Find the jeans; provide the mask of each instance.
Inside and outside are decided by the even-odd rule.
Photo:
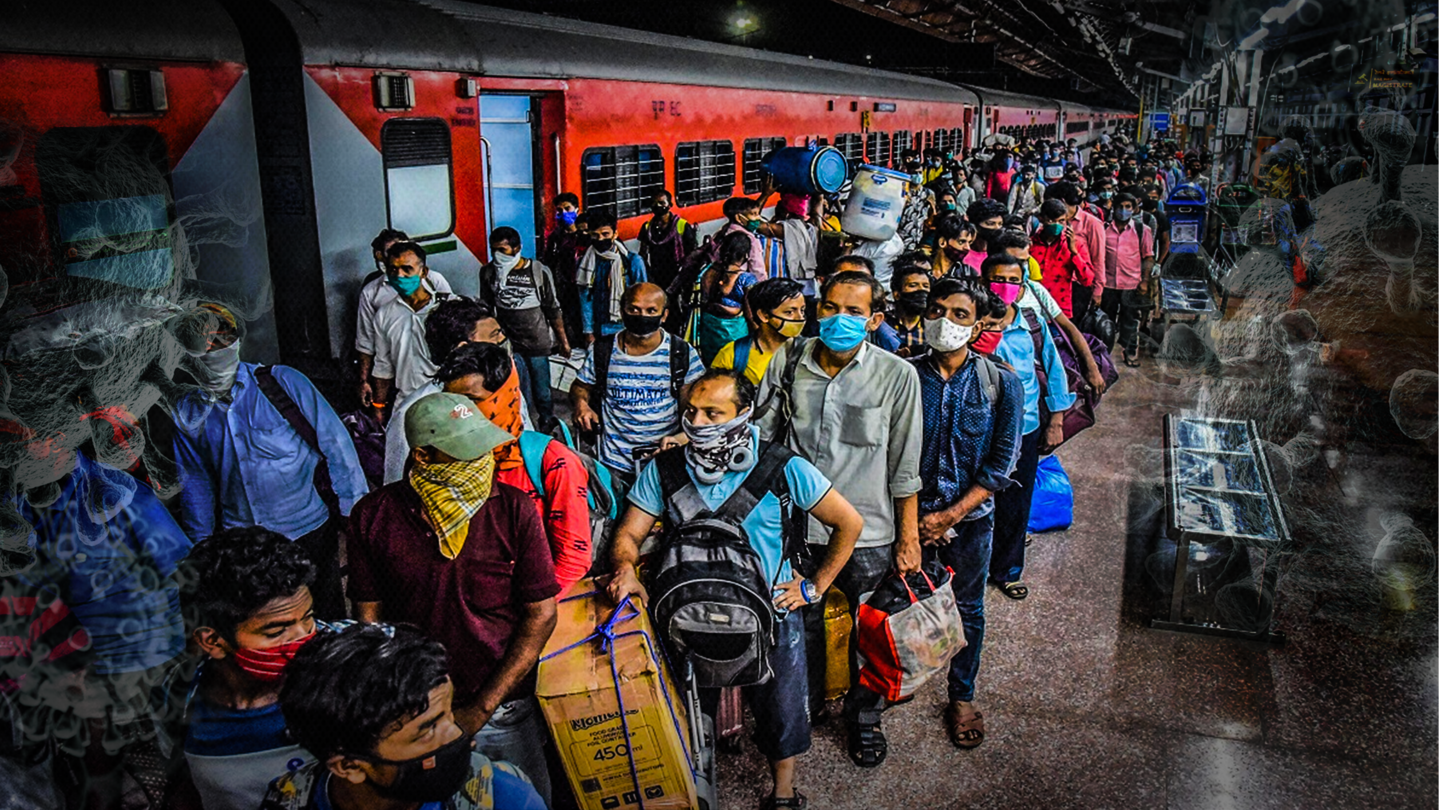
[[[533,696],[501,704],[481,730],[474,735],[477,750],[494,760],[501,760],[517,766],[531,781],[548,808],[551,804],[550,778],[544,750],[548,735],[538,702]]]
[[[524,369],[521,375],[521,384],[522,392],[531,410],[537,429],[544,431],[554,419],[553,398],[549,356],[517,356],[516,370]]]
[[[893,567],[893,545],[871,548],[856,548],[833,584],[846,596],[853,620],[862,596],[874,590],[883,578]],[[809,690],[817,708],[824,695],[826,652],[823,599],[803,608],[809,675]],[[849,649],[850,688],[845,697],[844,714],[847,723],[870,725],[878,724],[885,705],[884,697],[859,684],[856,631],[852,630]],[[818,566],[824,549],[816,547],[814,564]]]
[[[808,710],[809,694],[808,687],[804,621],[801,612],[792,611],[779,620],[776,645],[770,652],[770,661],[773,677],[765,683],[743,688],[742,693],[755,719],[754,743],[769,761],[781,761],[808,751],[811,744],[811,730]],[[699,691],[702,712],[713,719],[717,710],[721,689],[704,688]]]
[[[1025,561],[1025,544],[1039,454],[1039,439],[1044,429],[1043,425],[1022,438],[1019,458],[1012,478],[1015,483],[995,493],[993,548],[989,565],[990,578],[1001,585],[1022,580]]]
[[[994,521],[994,512],[984,517],[958,523],[954,528],[956,536],[944,545],[924,547],[923,552],[925,561],[937,558],[954,572],[951,584],[961,616],[968,646],[950,660],[948,675],[948,694],[951,701],[971,701],[974,697],[975,678],[978,671],[985,630],[984,599],[985,585],[991,557]]]
[[[1121,290],[1107,288],[1103,291],[1100,305],[1102,310],[1114,320],[1117,326],[1118,342],[1128,354],[1134,355],[1138,350],[1139,327],[1142,317],[1149,306],[1149,302],[1137,289]]]

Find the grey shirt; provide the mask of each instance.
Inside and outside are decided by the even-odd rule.
[[[550,322],[560,313],[552,271],[541,262],[528,259],[509,273],[504,284],[499,283],[497,269],[493,262],[482,266],[479,276],[480,299],[495,310],[498,321],[518,354],[529,357],[546,356],[553,350],[553,340]]]
[[[923,438],[923,420],[919,377],[910,363],[865,342],[850,363],[831,379],[813,359],[818,340],[806,341],[795,375],[791,394],[795,413],[790,447],[812,462],[861,515],[865,522],[857,543],[858,548],[884,547],[895,542],[895,501],[915,494],[922,488],[919,469]],[[770,361],[756,400],[765,406],[781,381],[789,353],[796,348],[796,340],[784,344]],[[779,407],[768,407],[758,421],[762,439],[774,437],[781,414]],[[828,543],[828,531],[812,516],[808,538],[811,543]]]

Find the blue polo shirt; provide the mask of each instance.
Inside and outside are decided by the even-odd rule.
[[[1022,435],[1028,435],[1040,427],[1039,406],[1040,388],[1036,368],[1035,346],[1023,311],[1012,305],[1015,317],[1003,330],[1001,340],[993,355],[1010,365],[1022,381],[1024,395]],[[1042,336],[1043,365],[1047,376],[1046,407],[1053,413],[1065,411],[1075,403],[1075,396],[1068,389],[1065,371],[1045,322],[1040,320],[1039,330]]]

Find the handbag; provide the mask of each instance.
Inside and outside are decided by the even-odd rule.
[[[1074,495],[1072,485],[1058,457],[1051,455],[1040,459],[1031,498],[1031,508],[1027,528],[1028,532],[1041,532],[1068,528],[1073,522]]]
[[[862,685],[894,702],[912,694],[934,675],[947,669],[951,659],[968,644],[951,583],[954,571],[932,559],[908,579],[892,573],[874,591],[862,596],[856,619],[858,624],[857,645],[860,667],[859,680]]]
[[[1075,404],[1063,413],[1062,431],[1063,437],[1060,444],[1042,449],[1047,455],[1074,436],[1096,424],[1095,409],[1102,395],[1092,387],[1085,378],[1077,353],[1067,333],[1052,322],[1050,328],[1052,338],[1066,375],[1068,390],[1075,395]],[[1118,375],[1109,352],[1100,340],[1093,335],[1085,334],[1087,344],[1105,382],[1107,387],[1118,381]]]

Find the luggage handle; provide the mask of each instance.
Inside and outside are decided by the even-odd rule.
[[[905,577],[896,573],[905,588],[910,598],[910,604],[915,604],[920,601],[913,591]],[[936,587],[922,567],[918,572],[930,587],[932,595],[936,592]],[[953,578],[953,570],[947,566],[946,569]]]

